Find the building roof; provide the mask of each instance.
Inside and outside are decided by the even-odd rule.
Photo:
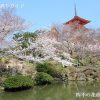
[[[84,25],[89,23],[90,21],[82,18],[78,16],[75,16],[74,18],[63,24],[65,25],[73,22],[78,21],[80,25]]]

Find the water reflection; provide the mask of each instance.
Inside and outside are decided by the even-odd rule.
[[[93,92],[98,93],[96,92],[100,93],[100,84],[98,83],[93,83],[95,82],[90,83],[82,82],[70,82],[66,83],[61,84],[63,83],[54,84],[45,86],[38,87],[35,87],[31,90],[16,92],[0,92],[0,100],[90,100],[88,99],[93,100],[100,100],[100,98],[86,97],[82,98],[84,97],[76,97],[76,93],[83,93],[81,92],[87,93],[91,93]]]

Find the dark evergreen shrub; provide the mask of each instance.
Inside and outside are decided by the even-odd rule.
[[[39,85],[43,85],[52,83],[53,79],[54,78],[50,75],[46,73],[42,72],[38,72],[35,78],[36,84]]]
[[[14,91],[27,89],[31,88],[33,85],[33,80],[30,78],[26,76],[16,75],[17,76],[12,76],[8,78],[4,81],[4,86],[5,90],[10,91]]]
[[[44,72],[50,74],[52,77],[57,78],[62,78],[64,73],[64,69],[61,64],[55,62],[49,61],[47,61],[43,63],[38,63],[36,67],[36,70],[39,72]]]

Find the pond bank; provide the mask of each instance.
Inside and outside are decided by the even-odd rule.
[[[88,66],[84,67],[83,66],[81,67],[76,68],[74,67],[67,67],[66,69],[68,77],[68,80],[72,80],[81,81],[100,81],[100,68],[99,67],[95,68],[91,67],[86,67]]]

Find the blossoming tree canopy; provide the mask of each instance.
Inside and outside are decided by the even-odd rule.
[[[0,9],[0,42],[1,44],[3,40],[4,41],[6,36],[8,36],[10,34],[21,32],[27,28],[28,27],[28,23],[26,23],[26,21],[22,18],[21,17],[16,15],[15,13],[15,9],[11,8],[11,9],[4,8],[6,9]]]

